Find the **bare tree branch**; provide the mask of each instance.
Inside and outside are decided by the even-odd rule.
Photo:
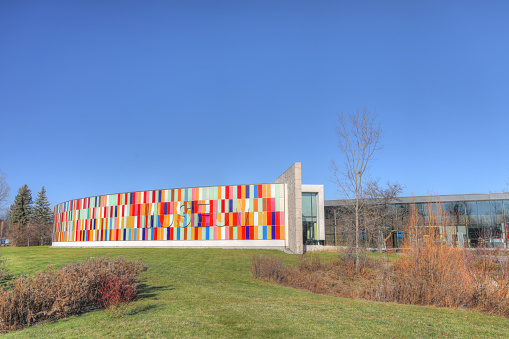
[[[4,173],[0,170],[0,210],[2,210],[5,206],[9,197],[10,188],[7,183],[6,180],[6,174]]]
[[[342,112],[338,114],[338,119],[335,128],[337,139],[337,145],[340,152],[344,156],[343,168],[340,169],[334,160],[331,160],[330,167],[332,174],[331,181],[336,184],[337,191],[342,197],[351,200],[355,214],[355,238],[356,260],[356,268],[358,268],[359,260],[359,213],[364,203],[364,182],[368,177],[367,171],[375,153],[382,148],[381,142],[382,130],[380,125],[376,119],[376,114],[369,111],[364,107],[346,115]]]

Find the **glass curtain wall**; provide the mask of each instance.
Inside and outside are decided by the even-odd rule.
[[[302,215],[303,237],[304,244],[309,245],[319,245],[317,227],[317,193],[302,193]]]
[[[509,247],[509,200],[492,200],[488,201],[455,201],[442,203],[442,211],[448,215],[448,221],[443,221],[447,226],[447,239],[449,243],[459,247],[476,247],[480,246],[491,247]],[[404,229],[408,222],[409,210],[404,207],[412,205],[399,203],[391,206],[392,227],[384,227],[384,234],[390,231],[401,236],[399,231]],[[325,211],[327,232],[326,236],[330,233],[330,240],[334,239],[334,243],[338,243],[338,232],[332,229],[337,227],[339,218],[337,214],[340,213],[338,207],[327,206]],[[434,213],[437,208],[436,203],[414,203],[422,223],[430,222],[430,213]],[[387,242],[387,247],[396,247],[401,239],[397,239],[394,235]],[[312,217],[302,218],[310,223],[308,227],[312,227]],[[309,206],[306,213],[312,214]],[[304,196],[303,198],[303,214],[304,210]],[[311,203],[308,197],[307,204]],[[312,235],[309,231],[308,238]]]

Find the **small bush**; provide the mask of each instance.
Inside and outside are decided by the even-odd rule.
[[[110,310],[114,316],[122,316],[128,305],[137,299],[138,285],[133,277],[126,277],[122,278],[116,277],[101,283],[99,290],[99,296],[98,300],[102,303],[103,308]]]
[[[5,332],[22,328],[41,321],[54,320],[87,311],[105,305],[102,301],[108,289],[113,287],[112,281],[129,282],[129,287],[137,291],[138,286],[136,282],[141,272],[148,268],[140,261],[127,261],[120,257],[116,260],[105,258],[95,257],[82,262],[63,266],[56,270],[50,266],[47,270],[40,272],[33,276],[22,276],[11,282],[10,286],[0,288],[0,331]],[[127,289],[123,287],[123,292]]]

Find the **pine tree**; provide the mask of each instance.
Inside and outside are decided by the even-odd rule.
[[[37,197],[35,201],[35,205],[33,209],[33,219],[35,223],[40,224],[45,224],[43,225],[51,224],[53,220],[53,213],[50,207],[50,204],[46,196],[46,191],[44,186],[43,186]]]
[[[18,193],[15,198],[12,206],[11,204],[10,210],[9,221],[10,225],[19,225],[21,229],[25,228],[31,219],[32,213],[32,198],[31,191],[27,185],[23,185],[18,191]]]
[[[43,186],[37,197],[35,201],[35,205],[33,209],[32,223],[37,229],[35,230],[39,237],[40,241],[40,245],[51,242],[51,237],[53,217],[53,213],[50,207],[50,204],[46,196],[46,190]]]

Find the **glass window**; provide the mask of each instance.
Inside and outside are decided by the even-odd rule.
[[[312,217],[316,217],[316,193],[302,193],[302,212],[303,216]]]
[[[490,214],[491,210],[491,206],[490,201],[478,201],[477,204],[477,210],[479,215],[483,215]]]
[[[504,200],[503,203],[504,207],[504,211],[505,221],[507,223],[509,223],[509,200]]]
[[[442,207],[444,212],[449,216],[453,225],[464,225],[465,223],[465,206],[463,202],[450,202],[448,203],[444,203]]]
[[[317,220],[316,193],[302,193],[302,215],[303,235],[305,244],[310,245],[317,244],[318,240],[317,227]]]
[[[500,226],[504,221],[504,213],[503,202],[499,200],[500,201],[491,201],[492,215],[496,226]]]
[[[425,203],[417,203],[416,206],[418,213],[423,217],[425,217],[427,214],[427,204]]]
[[[478,223],[477,203],[476,201],[467,201],[469,202],[465,202],[465,214],[469,225],[477,225]]]
[[[490,201],[478,201],[477,203],[477,207],[479,218],[480,224],[484,226],[492,226],[493,224],[491,216],[491,205]]]

